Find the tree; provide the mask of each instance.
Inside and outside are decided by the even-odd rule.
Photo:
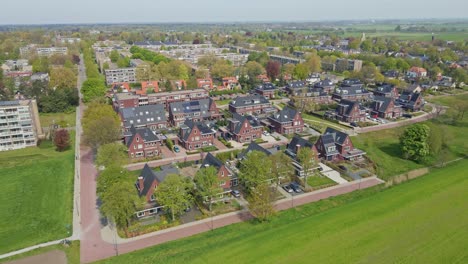
[[[120,68],[125,68],[130,66],[130,58],[126,57],[120,57],[117,61],[117,66]]]
[[[127,149],[125,146],[120,143],[110,143],[108,144],[102,145],[98,148],[96,160],[96,164],[99,166],[109,167],[112,166],[122,166],[128,163],[128,157],[126,153]]]
[[[309,176],[310,172],[317,164],[317,160],[315,159],[315,155],[314,151],[310,148],[306,147],[301,147],[303,148],[300,148],[297,154],[297,159],[301,166],[303,171],[304,171],[304,185],[307,189],[308,185],[307,178]]]
[[[248,57],[248,61],[250,62],[254,61],[257,62],[263,66],[266,66],[267,62],[270,60],[269,55],[265,52],[251,52]]]
[[[214,197],[219,194],[223,191],[220,185],[220,181],[217,175],[217,171],[214,167],[210,166],[211,167],[202,168],[198,170],[194,178],[195,183],[197,188],[197,191],[203,201],[207,201],[209,204],[209,211],[211,211],[213,200]]]
[[[274,195],[270,186],[266,183],[262,183],[249,193],[249,195],[247,198],[249,211],[254,217],[260,221],[266,221],[270,219],[274,215],[275,211],[273,204],[274,202]]]
[[[276,61],[270,61],[272,60],[268,61],[267,66],[266,64],[266,69],[267,75],[270,79],[272,81],[276,80],[276,77],[279,75],[280,71],[280,67],[281,67],[280,63]]]
[[[135,193],[135,188],[131,182],[120,181],[116,183],[111,185],[108,190],[101,194],[100,198],[102,202],[101,209],[102,213],[109,218],[113,219],[118,227],[128,227],[130,222],[131,217],[133,216],[136,210],[137,196]]]
[[[67,68],[61,67],[63,68],[55,68],[51,69],[50,74],[50,81],[49,85],[50,87],[54,87],[58,89],[69,88],[76,87],[77,79],[77,77],[74,71],[68,68]]]
[[[289,179],[294,172],[294,170],[292,166],[291,159],[283,152],[276,152],[276,153],[270,156],[269,157],[271,161],[272,165],[271,170],[271,175],[273,175],[275,179],[276,184],[279,185],[281,181],[281,179]]]
[[[167,176],[165,180],[157,187],[156,193],[157,201],[161,204],[165,206],[165,208],[171,211],[172,218],[173,222],[175,220],[175,216],[183,211],[191,201],[191,196],[189,192],[190,186],[187,181],[185,181],[183,177],[179,175],[172,174]]]
[[[395,31],[400,32],[401,31],[401,27],[402,26],[398,25],[397,26],[395,29]]]
[[[116,50],[112,50],[109,56],[109,57],[111,61],[111,62],[115,63],[119,60],[120,56],[118,51]]]
[[[83,101],[85,102],[89,102],[95,98],[99,98],[105,95],[107,88],[103,80],[94,78],[90,78],[83,82],[82,86],[81,91],[83,95]]]
[[[228,61],[224,60],[218,60],[214,65],[211,70],[211,73],[212,77],[219,79],[223,78],[224,77],[232,76],[234,71],[234,68]]]
[[[102,145],[106,144],[111,143],[117,140],[121,137],[120,124],[120,120],[118,116],[112,108],[112,106],[98,103],[91,103],[85,111],[83,117],[82,121],[83,127],[84,139],[87,144],[95,149]]]
[[[400,137],[400,144],[402,153],[404,158],[417,161],[423,161],[430,153],[430,149],[428,143],[428,139],[430,135],[430,129],[427,125],[423,124],[417,124],[407,128]]]
[[[454,69],[451,75],[453,78],[455,82],[460,83],[462,82],[466,84],[468,83],[468,75],[467,71],[461,68]]]
[[[292,76],[294,73],[295,65],[290,63],[283,65],[282,70],[284,75],[288,75]]]
[[[265,70],[262,65],[255,61],[250,61],[245,64],[246,73],[248,75],[249,79],[256,79],[258,75],[262,74]]]
[[[294,77],[297,79],[303,80],[303,79],[307,78],[307,77],[309,74],[310,73],[309,68],[308,66],[302,63],[298,64],[297,64],[294,70]]]
[[[247,192],[250,192],[251,189],[271,179],[270,173],[272,164],[270,159],[268,159],[265,153],[260,152],[256,151],[251,151],[253,152],[248,153],[246,159],[242,161],[240,169],[239,179],[243,184],[246,188]]]
[[[110,188],[114,184],[127,181],[132,175],[130,174],[128,170],[121,167],[117,165],[114,165],[107,167],[99,173],[99,175],[97,178],[96,182],[97,190],[96,189],[97,195],[101,197],[103,194],[107,193]]]
[[[59,152],[61,152],[69,148],[70,146],[70,137],[69,132],[65,129],[59,129],[55,131],[54,140],[54,144]]]
[[[369,39],[366,40],[361,43],[361,48],[363,51],[367,51],[367,52],[372,50],[373,45],[371,40]]]
[[[309,67],[309,71],[312,72],[320,72],[321,70],[321,59],[318,55],[314,54],[313,54],[306,60],[305,64]]]

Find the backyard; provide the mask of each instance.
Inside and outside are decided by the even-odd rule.
[[[63,152],[57,152],[51,141],[44,141],[40,146],[5,152],[0,152],[0,173],[3,183],[0,188],[0,198],[1,202],[0,209],[0,253],[4,253],[36,244],[70,236],[72,231],[72,207],[74,164],[74,148]],[[73,138],[73,132],[70,137]]]
[[[70,113],[40,113],[39,117],[40,117],[41,126],[44,127],[48,127],[52,124],[58,124],[68,126],[72,127],[75,126],[76,120],[76,115],[75,111]]]
[[[447,263],[464,262],[468,257],[465,247],[468,242],[468,202],[465,191],[468,187],[468,180],[465,176],[465,172],[468,168],[468,160],[463,160],[441,169],[436,169],[427,175],[412,181],[385,190],[380,186],[305,205],[295,209],[281,212],[269,222],[261,224],[253,221],[233,225],[198,235],[105,260],[101,263],[219,263],[247,263],[254,259],[259,263],[377,263]]]

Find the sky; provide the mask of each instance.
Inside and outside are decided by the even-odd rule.
[[[33,24],[118,23],[202,22],[237,22],[278,21],[283,22],[337,20],[396,19],[454,18],[467,18],[468,0],[361,0],[216,0],[15,0],[11,1],[3,0],[0,4],[0,24]]]

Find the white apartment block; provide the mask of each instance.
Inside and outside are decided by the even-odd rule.
[[[27,57],[32,54],[36,54],[39,56],[49,57],[55,54],[66,55],[68,54],[68,48],[66,47],[39,47],[38,48],[36,44],[30,44],[30,45],[23,47],[20,48],[20,54],[23,58]]]
[[[42,136],[42,127],[41,129],[39,118],[36,101],[34,100],[24,100],[20,101],[0,101],[0,151],[14,150],[37,145],[38,136]]]
[[[105,70],[106,81],[107,85],[118,83],[126,82],[131,83],[135,83],[137,82],[136,77],[136,68],[119,68],[115,69],[111,69]]]

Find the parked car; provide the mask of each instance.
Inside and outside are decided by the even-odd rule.
[[[179,151],[180,153],[180,148],[178,146],[174,146],[174,152],[178,153]]]
[[[292,188],[288,185],[285,185],[282,187],[286,192],[291,193],[293,192]]]
[[[345,165],[340,165],[338,166],[341,170],[346,171],[347,171],[347,167],[343,166]]]
[[[293,191],[297,193],[303,192],[302,191],[302,190],[299,185],[300,184],[295,183],[291,183],[290,186]]]
[[[403,114],[402,116],[406,118],[412,118],[412,115],[410,114]]]
[[[351,122],[350,125],[354,127],[358,127],[357,123],[355,122]]]
[[[231,190],[231,195],[237,198],[239,198],[241,195],[239,191],[237,190]]]
[[[323,171],[323,167],[319,167],[318,169],[319,171]]]
[[[263,135],[268,136],[270,136],[270,133],[266,131],[263,131]]]

